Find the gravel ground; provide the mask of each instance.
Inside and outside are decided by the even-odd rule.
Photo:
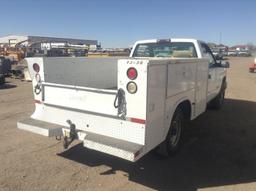
[[[121,190],[134,191],[138,190],[201,191],[218,191],[222,190],[229,191],[256,191],[256,101],[256,74],[248,73],[248,67],[253,58],[230,58],[231,67],[228,72],[228,88],[226,94],[226,101],[224,106],[220,111],[209,110],[193,122],[187,132],[185,142],[181,151],[176,156],[167,159],[159,158],[150,152],[135,164],[107,155],[86,149],[76,141],[69,150],[63,151],[61,142],[17,129],[16,122],[29,116],[34,110],[31,83],[13,79],[7,79],[8,83],[0,89],[0,128],[1,132],[0,143],[0,190],[17,191],[54,190]]]

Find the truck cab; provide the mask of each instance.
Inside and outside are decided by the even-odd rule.
[[[208,45],[205,43],[201,41],[198,41],[199,47],[200,45],[201,58],[207,58],[209,61],[209,69],[208,74],[209,72],[208,79],[208,85],[207,98],[207,102],[209,102],[215,98],[219,93],[222,87],[223,88],[225,89],[227,85],[226,82],[226,68],[230,67],[228,62],[222,63],[222,61],[221,60],[217,61]],[[223,97],[224,99],[224,95],[220,95]]]
[[[229,62],[224,62],[220,60],[217,61],[211,50],[208,45],[204,42],[199,40],[193,39],[153,39],[149,40],[137,41],[134,45],[130,54],[130,57],[139,58],[147,57],[151,57],[166,58],[166,57],[173,58],[204,58],[208,60],[208,67],[209,65],[208,74],[207,97],[207,103],[213,100],[219,93],[222,88],[226,88],[227,84],[226,83],[226,68],[229,68]],[[162,50],[154,54],[154,50],[150,50],[145,46],[149,44],[162,44],[157,48],[161,48]],[[143,49],[142,45],[144,46],[144,51]],[[151,51],[151,56],[150,54]]]

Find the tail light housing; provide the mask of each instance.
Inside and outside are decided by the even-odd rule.
[[[41,82],[41,78],[40,74],[37,73],[35,76],[35,80],[39,83]]]
[[[130,67],[127,71],[127,77],[131,80],[135,80],[136,79],[138,75],[137,71],[134,67]]]
[[[135,94],[137,91],[137,84],[134,82],[129,82],[127,85],[127,91],[132,94]]]
[[[40,66],[36,63],[34,63],[33,66],[33,70],[37,73],[39,73],[40,69]]]

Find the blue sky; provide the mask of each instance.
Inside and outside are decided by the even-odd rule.
[[[219,42],[221,33],[223,43],[228,45],[243,44],[250,42],[256,44],[256,0],[213,0],[209,1],[205,0],[107,0],[23,0],[0,0],[1,6],[1,19],[0,36],[15,34],[35,35],[61,37],[66,37],[90,39],[95,39],[102,43],[102,47],[126,47],[132,44],[137,40],[155,38],[168,38],[172,37],[191,38],[195,38],[210,42]]]

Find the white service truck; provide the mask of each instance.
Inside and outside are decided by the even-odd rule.
[[[153,149],[157,149],[160,153],[169,155],[175,153],[179,147],[186,122],[194,119],[207,110],[207,105],[220,109],[223,102],[226,88],[226,70],[230,63],[220,63],[216,61],[210,49],[206,43],[193,39],[173,39],[136,41],[129,58],[35,58],[26,58],[32,81],[34,94],[35,110],[31,117],[17,123],[18,128],[49,137],[63,137],[64,147],[67,148],[72,141],[77,139],[83,142],[84,147],[119,157],[134,162]]]

